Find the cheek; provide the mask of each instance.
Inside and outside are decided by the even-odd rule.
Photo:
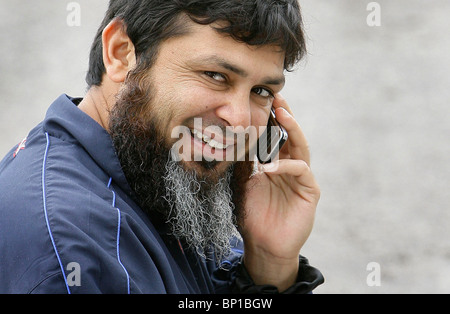
[[[219,104],[220,98],[216,96],[214,92],[208,91],[203,88],[192,87],[185,89],[181,87],[177,90],[173,90],[172,95],[169,100],[166,100],[165,103],[171,113],[171,125],[184,125],[194,118],[197,117],[203,117],[207,113],[214,109],[217,104]]]
[[[174,141],[172,138],[172,134],[175,129],[180,126],[186,126],[189,121],[193,120],[193,118],[201,115],[207,105],[200,101],[203,97],[194,91],[192,92],[188,92],[179,85],[172,84],[176,86],[166,86],[165,90],[159,89],[154,101],[153,105],[155,108],[154,113],[157,117],[158,125],[162,134],[165,134],[167,141]]]
[[[208,122],[215,123],[219,123],[220,119],[215,113],[216,109],[226,104],[226,95],[224,95],[224,91],[214,90],[207,88],[203,85],[195,80],[186,81],[179,79],[169,84],[161,84],[158,86],[153,105],[156,107],[154,112],[157,116],[158,124],[162,129],[168,139],[171,139],[172,132],[176,127],[183,126],[193,127],[194,118],[203,118],[204,123],[209,124]],[[251,124],[259,133],[260,127],[267,127],[270,111],[270,107],[263,107],[256,104],[251,104]]]
[[[267,127],[269,119],[270,111],[270,109],[264,108],[258,107],[260,108],[255,108],[252,112],[252,124],[259,132],[261,128],[263,128]]]

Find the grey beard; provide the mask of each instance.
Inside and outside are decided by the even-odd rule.
[[[230,253],[231,247],[230,241],[234,238],[241,238],[236,226],[236,218],[234,214],[234,205],[232,201],[232,191],[229,184],[234,170],[230,169],[217,183],[209,183],[204,180],[198,180],[195,171],[187,171],[177,162],[170,160],[166,163],[166,174],[163,179],[165,184],[166,192],[165,199],[169,205],[170,211],[168,223],[175,237],[184,241],[188,247],[196,250],[198,254],[205,258],[211,254],[215,255],[217,262]]]

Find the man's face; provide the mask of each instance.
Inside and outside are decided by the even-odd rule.
[[[182,153],[189,156],[194,155],[196,147],[206,157],[207,152],[227,151],[221,148],[207,149],[212,143],[206,139],[198,139],[195,133],[207,134],[206,129],[213,126],[223,129],[228,127],[245,129],[252,126],[266,126],[274,95],[280,91],[284,84],[283,68],[285,55],[272,46],[256,48],[237,42],[230,37],[221,35],[209,26],[202,26],[192,23],[190,34],[168,40],[161,45],[158,57],[150,70],[132,72],[118,96],[116,105],[111,109],[109,125],[111,136],[125,175],[141,208],[153,218],[158,217],[168,222],[174,235],[202,253],[210,247],[219,255],[228,251],[230,238],[237,235],[236,226],[243,215],[243,204],[245,200],[245,186],[252,171],[252,163],[227,161],[217,162],[176,161],[172,159],[171,148],[180,138],[172,138],[173,130],[182,127],[188,131],[182,136],[183,146],[193,149]],[[214,140],[225,143],[225,139],[218,137],[215,133]],[[199,119],[203,122],[199,125],[194,121]]]
[[[243,130],[253,126],[257,128],[266,126],[273,100],[273,96],[284,87],[284,54],[275,46],[252,47],[236,41],[229,36],[221,35],[210,26],[203,26],[193,23],[188,35],[168,40],[162,44],[157,60],[151,70],[150,79],[154,86],[154,114],[161,133],[171,146],[176,141],[180,145],[180,138],[172,138],[172,132],[180,126],[190,134],[183,134],[181,141],[183,147],[191,148],[191,151],[183,150],[184,160],[199,160],[193,155],[201,153],[204,157],[225,156],[235,143],[235,138],[226,137],[226,128],[230,129]],[[207,175],[211,171],[210,167],[204,167],[209,163],[185,162],[185,167],[196,170],[199,175]],[[230,158],[221,158],[228,161],[213,164],[215,173],[223,173],[230,165]],[[211,133],[211,130],[222,130],[222,132]],[[211,138],[216,142],[211,145],[211,141],[207,138]],[[194,119],[202,122],[197,124]],[[198,138],[204,136],[203,141]]]

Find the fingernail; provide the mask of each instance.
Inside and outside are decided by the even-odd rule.
[[[279,93],[275,96],[277,96],[277,99],[281,100],[285,100],[285,98]]]
[[[291,114],[284,108],[282,108],[285,115],[289,117],[291,117]]]

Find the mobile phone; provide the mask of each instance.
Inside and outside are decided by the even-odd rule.
[[[271,163],[277,156],[288,139],[288,134],[287,132],[276,119],[275,110],[272,108],[269,118],[268,126],[265,131],[261,136],[258,141],[257,150],[257,157],[260,163],[263,164]]]

